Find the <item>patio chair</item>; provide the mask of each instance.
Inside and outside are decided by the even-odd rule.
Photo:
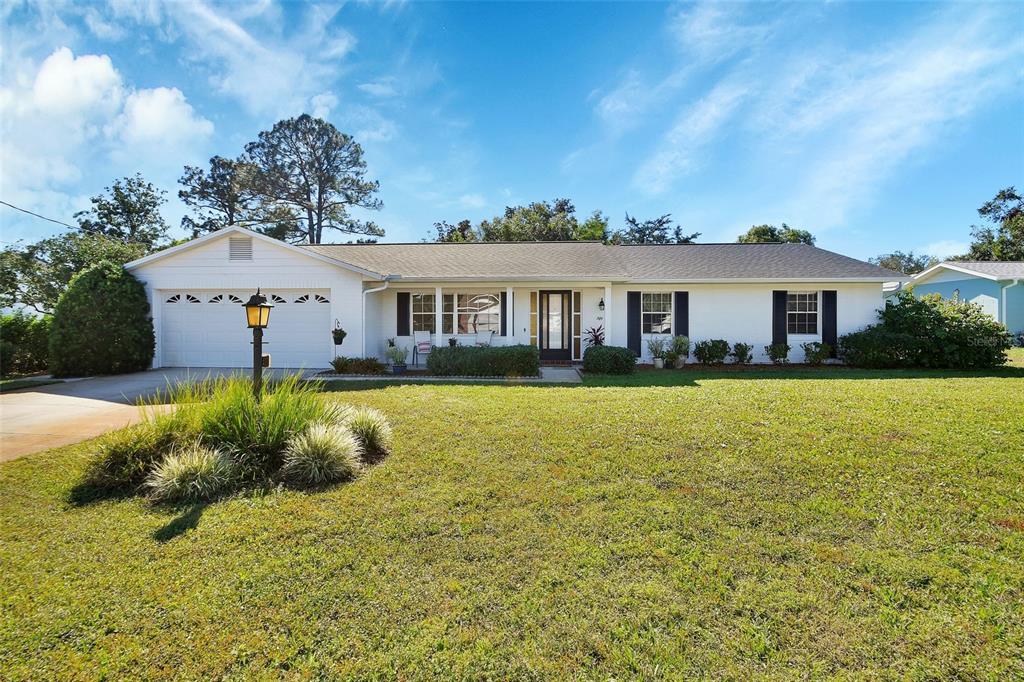
[[[426,355],[430,353],[432,347],[431,338],[431,333],[428,331],[413,331],[413,365],[418,365],[418,356],[422,354]]]
[[[493,331],[478,331],[475,335],[475,345],[479,347],[485,347],[490,346],[493,335]]]

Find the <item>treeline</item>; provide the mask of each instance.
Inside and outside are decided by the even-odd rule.
[[[376,223],[353,216],[352,209],[377,210],[383,206],[377,195],[379,183],[366,177],[366,164],[360,144],[325,120],[305,115],[280,121],[248,144],[237,158],[213,157],[207,167],[185,166],[178,195],[191,212],[182,219],[182,228],[193,237],[236,224],[290,242],[320,243],[326,231],[333,230],[363,238],[377,238],[385,233]],[[45,314],[51,313],[73,275],[103,260],[121,264],[184,241],[169,239],[169,226],[161,214],[167,193],[138,175],[119,179],[90,199],[91,207],[74,215],[77,224],[65,233],[29,244],[19,243],[6,246],[0,253],[0,307],[17,307]]]

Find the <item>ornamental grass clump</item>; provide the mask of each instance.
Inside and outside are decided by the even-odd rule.
[[[106,490],[119,490],[126,491],[137,487],[143,483],[150,472],[163,458],[164,454],[172,443],[166,432],[149,421],[138,425],[109,433],[100,441],[96,454],[87,467],[83,482],[88,486]]]
[[[342,423],[361,445],[364,461],[368,463],[378,462],[390,453],[392,437],[391,428],[385,416],[376,409],[365,407],[350,409],[343,417]]]
[[[363,452],[361,444],[346,427],[336,424],[315,424],[293,437],[285,450],[281,472],[282,478],[290,483],[298,485],[320,486],[356,478],[362,470]]]
[[[146,486],[153,500],[161,502],[192,501],[209,499],[233,489],[237,484],[238,467],[227,455],[219,450],[207,447],[196,442],[178,449],[166,456],[164,460],[154,468],[146,480]]]
[[[376,410],[346,406],[325,398],[318,383],[305,381],[298,375],[265,384],[257,401],[248,378],[238,375],[172,385],[140,404],[144,423],[111,434],[102,441],[77,494],[87,500],[97,493],[147,491],[154,501],[204,499],[243,487],[267,487],[284,480],[291,484],[318,486],[355,478],[364,463],[381,461],[390,451],[391,431],[387,419]]]

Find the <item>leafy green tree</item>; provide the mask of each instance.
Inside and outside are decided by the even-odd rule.
[[[550,203],[545,201],[532,203],[526,206],[506,207],[504,215],[482,221],[479,227],[481,241],[568,241],[574,239],[578,224],[575,214],[575,207],[569,199],[559,198]]]
[[[626,229],[616,231],[611,237],[610,242],[617,244],[692,244],[702,234],[697,232],[684,236],[680,227],[672,225],[671,215],[667,214],[641,222],[627,213],[625,217]]]
[[[738,236],[737,243],[802,243],[814,246],[815,238],[809,231],[789,227],[786,223],[782,223],[781,229],[768,224],[752,226],[745,234]]]
[[[579,224],[574,235],[574,239],[581,240],[607,241],[609,237],[609,219],[599,210],[595,210],[586,220]]]
[[[42,313],[50,313],[75,274],[100,261],[109,261],[119,265],[144,256],[150,251],[145,244],[127,243],[99,234],[69,233],[45,239],[27,246],[17,245],[5,248],[0,255],[0,307],[20,305]]]
[[[479,241],[479,237],[470,220],[464,219],[453,225],[445,221],[435,222],[434,226],[437,242],[454,242],[458,243]]]
[[[187,165],[179,182],[184,188],[177,193],[182,202],[193,210],[195,216],[185,216],[182,220],[182,227],[194,236],[234,225],[250,227],[260,223],[258,210],[259,204],[256,189],[254,165],[243,159],[234,160],[214,155],[210,160],[208,169]]]
[[[56,376],[73,376],[122,373],[143,370],[149,367],[154,353],[155,339],[148,299],[143,284],[119,264],[102,261],[76,275],[60,298],[54,311],[49,342],[51,372]]]
[[[376,196],[380,183],[366,179],[366,164],[361,146],[350,136],[339,131],[327,121],[304,114],[298,117],[279,121],[271,130],[259,133],[258,139],[246,146],[246,156],[255,166],[254,186],[266,210],[279,205],[295,212],[296,220],[287,231],[290,240],[320,244],[325,229],[334,229],[344,233],[383,236],[383,230],[372,222],[359,220],[349,213],[353,207],[377,211],[383,204]]]
[[[934,257],[923,254],[918,255],[911,252],[897,251],[868,259],[869,262],[878,266],[906,274],[911,275],[918,273],[936,264],[939,260]]]
[[[143,178],[139,173],[133,177],[127,177],[117,180],[109,187],[105,188],[105,194],[93,196],[90,200],[92,208],[75,214],[81,232],[92,235],[102,235],[121,242],[131,244],[142,244],[152,249],[167,234],[168,226],[160,214],[160,207],[166,202],[165,191],[159,190]]]
[[[958,259],[963,260],[994,261],[1024,261],[1024,198],[1016,191],[1013,185],[998,192],[995,197],[978,209],[979,216],[991,224],[986,226],[972,226],[972,235],[973,239],[969,252]]]

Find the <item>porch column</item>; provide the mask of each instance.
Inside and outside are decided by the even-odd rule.
[[[612,316],[612,289],[611,285],[605,285],[603,298],[605,305],[605,309],[603,313],[603,325],[605,332],[605,341],[606,345],[617,345],[612,337],[612,328],[611,324]]]
[[[442,332],[442,321],[443,317],[442,313],[443,307],[442,287],[435,287],[435,345],[440,346],[444,346],[444,340]]]
[[[505,314],[508,320],[505,320],[506,338],[506,343],[513,344],[517,344],[517,334],[514,324],[514,318],[513,287],[509,286],[506,289],[506,299]],[[508,340],[510,337],[511,341]]]

